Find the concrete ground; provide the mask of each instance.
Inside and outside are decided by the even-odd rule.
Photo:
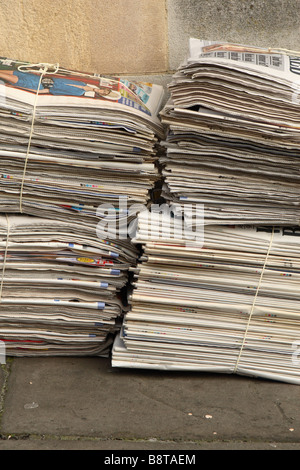
[[[6,364],[0,367],[0,450],[128,450],[261,450],[300,450],[300,414],[299,410],[300,386],[233,375],[208,374],[185,372],[169,372],[112,368],[109,359],[99,358],[8,358]]]

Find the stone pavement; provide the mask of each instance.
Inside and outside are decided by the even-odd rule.
[[[0,367],[0,450],[81,450],[215,450],[261,450],[300,449],[300,386],[240,376],[185,372],[173,372],[112,368],[109,358],[63,358],[8,358],[6,364]]]

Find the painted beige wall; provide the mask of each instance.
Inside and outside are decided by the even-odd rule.
[[[59,62],[62,66],[79,70],[111,74],[116,73],[159,73],[167,70],[167,24],[165,0],[0,0],[0,55],[10,58],[35,62],[46,62],[55,63]]]

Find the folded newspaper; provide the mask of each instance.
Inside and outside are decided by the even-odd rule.
[[[164,136],[163,128],[158,116],[164,93],[162,86],[144,82],[133,82],[120,78],[67,70],[55,64],[32,64],[0,57],[0,212],[16,212],[63,220],[74,220],[81,225],[93,225],[103,217],[97,210],[100,204],[113,204],[116,210],[121,199],[126,197],[130,203],[147,204],[150,191],[158,177],[156,166],[158,140]]]
[[[123,289],[127,281],[129,268],[135,264],[137,253],[135,247],[127,241],[120,243],[114,243],[99,239],[94,229],[80,226],[74,222],[66,222],[25,215],[0,215],[0,270],[1,274],[0,297],[0,340],[5,342],[7,356],[77,355],[109,356],[114,335],[120,330],[121,319],[125,310]]]
[[[164,180],[164,196],[168,201],[184,203],[205,203],[206,224],[248,223],[259,224],[298,224],[300,219],[300,119],[300,52],[262,48],[244,45],[199,40],[192,38],[190,42],[189,58],[178,69],[169,86],[170,98],[161,113],[161,118],[168,130],[164,144],[167,155],[161,158]]]
[[[159,216],[150,220],[147,211],[139,215],[136,235],[133,241],[143,246],[143,254],[134,272],[135,278],[130,310],[125,314],[123,326],[113,345],[112,356],[113,367],[177,370],[188,370],[248,375],[291,383],[300,384],[300,296],[299,292],[300,266],[300,247],[299,243],[300,227],[264,226],[205,226],[203,242],[179,235],[181,221],[167,216]],[[167,228],[170,235],[166,238]]]

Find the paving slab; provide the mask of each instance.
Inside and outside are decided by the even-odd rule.
[[[10,371],[11,362],[9,359],[8,362],[4,356],[4,360],[2,356],[2,363],[0,360],[0,419],[3,412],[4,401],[6,392],[7,379],[9,375]]]
[[[300,443],[299,386],[277,382],[232,375],[228,375],[125,369],[112,368],[110,360],[103,358],[65,358],[14,358],[6,386],[0,430],[1,435],[24,435],[51,436],[63,438],[70,436],[99,438],[109,440],[145,440],[150,439],[182,441],[226,441]]]

